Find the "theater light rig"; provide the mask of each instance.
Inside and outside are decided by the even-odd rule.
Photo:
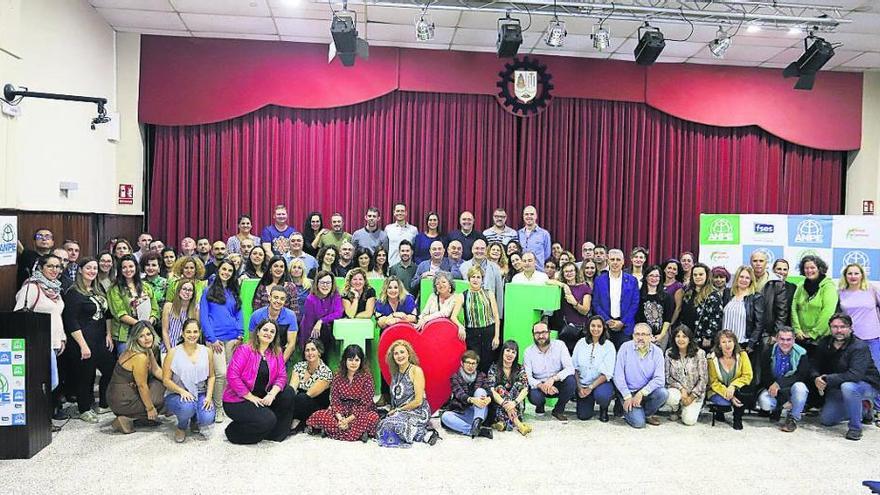
[[[92,103],[97,105],[97,116],[92,119],[90,127],[93,131],[97,125],[107,123],[111,120],[106,111],[107,98],[85,96],[31,91],[25,87],[16,88],[13,84],[6,84],[3,89],[2,99],[10,105],[17,105],[25,98],[34,98],[77,102]]]

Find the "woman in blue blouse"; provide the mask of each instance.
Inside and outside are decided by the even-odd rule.
[[[578,419],[583,420],[591,419],[595,413],[594,409],[595,403],[599,403],[599,421],[604,422],[609,422],[608,408],[614,393],[612,382],[616,353],[613,343],[608,339],[606,324],[601,316],[593,316],[588,323],[588,334],[577,342],[572,355],[572,359],[577,385],[577,406],[576,411]]]

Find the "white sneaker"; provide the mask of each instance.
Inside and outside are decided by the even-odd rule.
[[[92,408],[93,411],[97,414],[101,415],[106,414],[112,412],[112,410],[108,407],[109,408],[100,407],[99,405],[95,404]]]
[[[78,419],[88,423],[98,423],[99,421],[98,414],[90,409],[86,411],[78,414]]]

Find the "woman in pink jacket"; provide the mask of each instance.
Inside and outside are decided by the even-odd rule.
[[[255,444],[265,439],[280,442],[288,437],[292,420],[292,405],[294,394],[293,390],[287,386],[287,378],[283,353],[277,335],[277,327],[272,321],[264,320],[259,323],[251,334],[247,344],[239,346],[235,351],[227,370],[227,383],[223,395],[223,407],[232,422],[225,431],[228,440],[235,444]]]

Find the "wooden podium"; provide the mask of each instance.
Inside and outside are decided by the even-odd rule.
[[[50,315],[30,312],[0,312],[0,459],[23,459],[30,458],[51,443],[50,336]]]

